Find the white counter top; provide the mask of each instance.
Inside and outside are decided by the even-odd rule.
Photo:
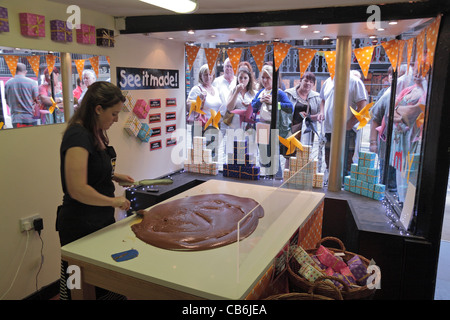
[[[79,260],[98,266],[170,288],[208,299],[243,299],[270,266],[273,259],[298,228],[304,224],[323,199],[325,194],[320,193],[276,188],[229,181],[210,180],[165,201],[195,195],[213,193],[223,193],[252,198],[259,202],[264,207],[265,217],[260,220],[258,227],[252,235],[241,242],[210,250],[189,252],[164,250],[147,244],[136,238],[130,226],[141,219],[132,216],[67,245],[62,248],[62,256]],[[127,261],[115,262],[110,255],[135,248],[140,256]]]

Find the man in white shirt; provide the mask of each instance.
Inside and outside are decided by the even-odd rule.
[[[223,117],[225,114],[227,101],[231,91],[233,90],[236,85],[236,78],[231,64],[228,58],[224,62],[224,74],[218,77],[214,80],[212,84],[219,92],[220,97],[222,102],[222,106],[220,110]]]
[[[352,158],[355,151],[356,140],[357,138],[356,129],[358,122],[350,110],[350,106],[355,110],[360,111],[367,104],[368,96],[363,83],[359,78],[350,74],[349,83],[348,105],[346,131],[346,137],[344,161],[344,176],[349,174],[351,168]],[[334,95],[334,80],[328,78],[323,84],[320,92],[320,96],[324,105],[324,128],[327,141],[325,147],[325,160],[328,169],[329,167],[329,162],[331,138],[333,125]]]

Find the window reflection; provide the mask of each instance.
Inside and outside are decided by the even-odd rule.
[[[63,101],[63,87],[62,83],[60,53],[27,49],[0,47],[0,129],[18,128],[39,125],[46,125],[65,122]],[[107,57],[82,54],[71,54],[72,62],[72,91],[74,99],[71,107],[76,107],[90,84],[98,80],[110,81],[110,67]]]

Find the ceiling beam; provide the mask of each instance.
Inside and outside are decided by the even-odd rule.
[[[247,27],[258,27],[292,25],[309,24],[334,24],[341,23],[362,22],[366,21],[370,17],[371,13],[367,13],[367,6],[334,7],[294,10],[259,12],[237,13],[197,14],[140,16],[125,17],[125,29],[120,31],[121,34],[129,34],[159,32],[181,31],[190,30],[202,30]],[[400,3],[379,5],[381,12],[381,21],[391,20],[425,18],[435,16],[439,13],[448,11],[450,0],[439,1],[437,0],[429,0],[420,2],[408,3]]]

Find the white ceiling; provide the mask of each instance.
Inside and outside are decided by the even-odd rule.
[[[287,40],[320,39],[324,36],[335,38],[339,35],[351,35],[355,37],[366,37],[373,34],[379,37],[388,37],[398,35],[424,22],[429,19],[419,19],[415,20],[403,20],[393,27],[385,22],[381,22],[386,31],[376,31],[368,29],[366,23],[332,24],[323,24],[311,26],[306,29],[302,29],[298,26],[275,26],[252,28],[244,32],[234,29],[197,30],[193,36],[185,31],[152,33],[147,34],[150,38],[165,39],[173,38],[173,41],[190,42],[228,42],[231,38],[237,42],[260,41],[270,41],[276,38]],[[378,4],[379,0],[269,0],[198,0],[198,8],[195,13],[203,14],[212,13],[228,13],[287,10],[316,8],[334,6],[345,6]],[[144,3],[138,0],[49,0],[54,2],[78,5],[82,8],[109,14],[116,17],[174,14],[173,12]],[[383,0],[383,3],[409,2],[411,0]],[[320,30],[319,34],[313,33],[314,30]]]

